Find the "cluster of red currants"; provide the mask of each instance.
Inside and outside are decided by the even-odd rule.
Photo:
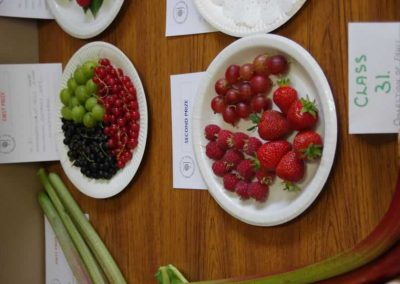
[[[105,109],[105,112],[103,120],[104,124],[104,132],[108,138],[107,145],[110,150],[112,155],[117,159],[117,168],[123,168],[127,162],[132,159],[132,151],[138,144],[138,139],[140,126],[139,122],[140,116],[139,107],[136,94],[136,90],[130,78],[123,73],[122,69],[113,67],[107,58],[103,58],[99,60],[99,64],[95,69],[95,75],[92,80],[98,85],[98,96]]]
[[[256,56],[252,63],[247,63],[240,66],[235,64],[229,65],[225,72],[225,77],[216,81],[215,86],[215,90],[217,94],[211,101],[211,107],[215,113],[222,114],[224,121],[233,125],[242,118],[247,118],[254,112],[259,113],[265,110],[270,109],[272,105],[271,101],[267,96],[272,88],[272,82],[269,75],[278,75],[286,73],[288,69],[288,62],[285,56],[281,55],[276,55],[270,56],[263,54]]]

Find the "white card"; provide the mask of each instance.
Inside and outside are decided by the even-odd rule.
[[[352,134],[371,133],[397,133],[400,125],[400,23],[349,23],[349,62],[348,66],[349,70],[349,132]]]
[[[59,93],[62,71],[61,64],[17,64],[13,65],[0,65],[0,163],[11,163],[45,161],[58,160],[58,155],[56,150],[55,127],[55,120],[58,119],[56,112],[56,102]]]
[[[204,73],[203,71],[198,73],[175,75],[171,75],[171,104],[172,122],[173,162],[173,188],[196,189],[207,189],[198,167],[193,150],[192,137],[192,115],[194,99],[197,92],[196,91]]]
[[[173,36],[204,33],[217,31],[210,25],[209,25],[198,12],[192,0],[167,0],[166,31],[166,36]]]
[[[19,17],[27,18],[48,19],[52,19],[55,17],[51,13],[47,6],[46,0],[0,0],[0,16]]]

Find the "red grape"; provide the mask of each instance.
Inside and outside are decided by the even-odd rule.
[[[282,55],[275,55],[270,57],[269,56],[267,63],[269,69],[271,73],[272,74],[276,75],[279,74],[283,74],[287,72],[289,67],[287,59]]]
[[[228,81],[226,79],[222,78],[218,80],[217,80],[215,84],[215,89],[216,93],[222,96],[224,96],[230,87],[230,85]]]
[[[251,112],[250,106],[246,103],[243,102],[239,102],[236,106],[236,114],[241,118],[248,118]]]
[[[237,82],[239,78],[240,74],[240,67],[237,65],[230,65],[226,70],[225,75],[225,79],[231,84],[233,84]]]
[[[254,59],[253,64],[254,70],[256,74],[261,75],[265,77],[269,76],[270,72],[267,64],[268,56],[264,54],[260,54],[262,55],[259,55]]]
[[[267,98],[263,95],[261,94],[257,94],[259,95],[254,96],[251,101],[250,104],[252,111],[258,113],[268,109],[271,107],[271,100]]]
[[[250,101],[253,95],[254,94],[252,89],[249,83],[241,83],[239,86],[239,92],[241,101],[248,102]]]
[[[235,106],[226,106],[222,113],[224,121],[231,124],[235,124],[239,119],[239,118],[236,113],[235,108]]]
[[[239,92],[235,89],[232,88],[228,90],[225,96],[226,103],[229,104],[235,104],[239,102],[240,100],[240,96]]]
[[[240,78],[245,81],[249,81],[252,77],[254,74],[254,69],[253,64],[249,63],[245,64],[240,67]]]
[[[223,97],[219,96],[217,96],[213,98],[211,102],[211,107],[215,113],[223,113],[221,112],[225,109],[225,105],[226,105]]]
[[[270,90],[272,86],[271,80],[260,75],[257,75],[253,77],[250,82],[251,87],[254,93],[264,93]]]

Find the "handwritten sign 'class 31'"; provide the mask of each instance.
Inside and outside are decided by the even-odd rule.
[[[399,132],[400,126],[400,23],[350,23],[348,28],[349,44],[348,70],[349,74],[349,133],[353,134],[372,133],[395,133]]]

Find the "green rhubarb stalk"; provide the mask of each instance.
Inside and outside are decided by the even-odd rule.
[[[388,210],[381,221],[373,231],[363,240],[352,248],[345,251],[335,256],[308,266],[279,274],[269,275],[267,274],[254,276],[234,278],[211,281],[189,282],[200,284],[234,283],[249,284],[278,284],[283,283],[287,284],[294,283],[292,284],[310,283],[319,281],[343,274],[358,268],[372,261],[390,249],[400,238],[400,222],[397,220],[400,215],[400,172],[399,170],[395,194],[392,199],[390,206]]]
[[[81,257],[92,279],[93,283],[97,283],[102,284],[107,283],[101,270],[92,253],[69,216],[51,184],[50,183],[45,171],[42,167],[37,174],[49,197],[53,204],[73,242]]]
[[[103,242],[95,230],[85,216],[60,178],[56,173],[49,173],[49,179],[57,194],[71,218],[76,225],[89,246],[107,277],[111,284],[124,284],[126,281],[115,261]]]
[[[40,205],[50,224],[51,225],[63,251],[67,261],[77,281],[82,284],[87,284],[92,283],[91,279],[81,258],[71,239],[53,205],[50,200],[48,196],[45,192],[39,192],[38,196],[38,200]]]

